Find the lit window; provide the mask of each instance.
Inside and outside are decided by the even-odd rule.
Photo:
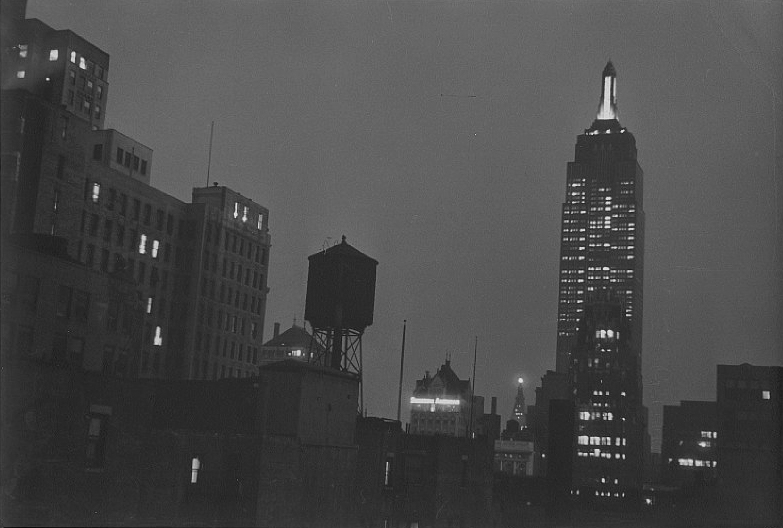
[[[146,309],[146,313],[149,314],[152,312],[153,301],[153,297],[148,297],[147,302]]]
[[[238,218],[239,214],[239,206],[238,202],[235,202],[234,214],[233,215],[235,219]]]
[[[581,445],[588,445],[589,443],[589,437],[587,436],[579,436],[578,439],[578,444]]]
[[[16,77],[20,79],[21,79],[25,78],[25,70],[18,70],[16,74]]]
[[[263,215],[259,213],[258,218],[257,227],[260,231],[262,229],[263,223]]]
[[[766,390],[762,391],[762,399],[767,400],[769,400],[771,397],[770,391]]]
[[[57,61],[59,57],[59,50],[57,49],[51,49],[49,55],[49,61]]]
[[[138,252],[141,254],[145,254],[146,253],[147,245],[147,235],[143,234],[141,234],[138,248]]]
[[[201,467],[201,460],[197,457],[193,457],[191,465],[191,484],[196,484],[198,480],[198,474]]]
[[[162,341],[161,327],[160,326],[156,326],[155,334],[153,344],[155,346],[162,346],[163,339]]]
[[[79,68],[85,70],[87,69],[86,60],[84,57],[80,57],[79,60]]]
[[[94,182],[92,187],[92,191],[91,198],[93,202],[94,203],[98,203],[100,195],[100,190],[101,186],[100,183]]]
[[[28,53],[28,45],[26,44],[20,44],[19,47],[19,58],[26,58]]]
[[[152,258],[157,258],[159,249],[159,244],[160,244],[158,240],[153,240],[151,254]]]
[[[384,486],[391,486],[392,466],[393,458],[387,457],[385,461],[384,474]]]
[[[301,349],[291,350],[291,356],[294,357],[301,357],[302,355],[302,351]]]
[[[247,221],[248,217],[248,207],[244,205],[243,210],[242,221],[245,222]]]
[[[77,56],[75,51],[71,51],[70,56],[70,62],[74,63],[75,65],[76,61],[76,56]]]

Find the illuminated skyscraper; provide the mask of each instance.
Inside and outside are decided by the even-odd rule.
[[[631,331],[629,338],[636,354],[641,353],[644,214],[642,196],[643,171],[637,162],[635,139],[618,121],[616,99],[616,72],[611,62],[603,69],[601,97],[597,117],[590,128],[577,138],[574,161],[568,163],[566,196],[562,211],[556,371],[567,374],[571,362],[569,358],[586,304],[591,293],[609,289],[621,303]]]
[[[601,95],[597,118],[577,140],[574,161],[568,164],[566,199],[562,211],[562,223],[557,352],[557,371],[568,375],[570,395],[575,411],[571,494],[583,500],[639,500],[645,448],[646,414],[642,404],[641,360],[643,245],[644,216],[642,204],[642,171],[636,159],[635,139],[617,120],[616,71],[609,62],[602,73]]]

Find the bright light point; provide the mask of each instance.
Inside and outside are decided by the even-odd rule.
[[[609,338],[611,338],[615,335],[614,334],[613,330],[609,329],[611,330],[607,330],[607,334]]]
[[[518,378],[518,383],[521,384],[523,383],[523,378],[521,377]]]
[[[708,445],[706,441],[701,441],[697,444],[701,447],[704,448]]]

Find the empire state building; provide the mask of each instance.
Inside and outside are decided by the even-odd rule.
[[[636,501],[640,496],[644,455],[646,451],[646,411],[642,404],[641,355],[644,215],[642,197],[642,171],[637,161],[635,139],[617,120],[616,71],[609,62],[602,73],[601,96],[597,117],[577,140],[574,161],[568,164],[566,199],[562,209],[562,222],[557,354],[557,371],[568,376],[569,395],[575,415],[571,493],[580,500],[605,501]]]
[[[596,120],[577,139],[574,161],[568,163],[566,195],[562,208],[562,221],[558,307],[556,371],[567,374],[571,364],[570,355],[575,344],[579,325],[591,297],[600,292],[610,292],[621,304],[631,335],[627,336],[635,354],[641,355],[644,214],[642,196],[643,172],[638,163],[634,136],[620,125],[617,116],[617,81],[614,67],[610,61],[603,70],[600,101]]]

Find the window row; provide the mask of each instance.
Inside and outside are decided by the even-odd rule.
[[[195,337],[195,349],[205,357],[211,353],[216,357],[221,356],[228,359],[247,362],[257,366],[260,357],[258,348],[249,344],[245,345],[243,343],[224,337],[221,340],[221,335],[203,334],[199,330]]]
[[[160,209],[155,210],[154,223],[153,225],[153,210],[152,205],[147,203],[143,204],[139,199],[134,198],[130,200],[126,194],[117,192],[114,188],[110,188],[105,199],[105,208],[110,211],[117,209],[121,216],[128,216],[128,208],[130,204],[130,218],[137,221],[141,220],[144,225],[155,227],[159,232],[165,230],[168,235],[174,235],[174,216]],[[85,199],[95,204],[103,203],[101,182],[86,181],[84,195]],[[182,221],[180,221],[180,234],[184,230]]]

